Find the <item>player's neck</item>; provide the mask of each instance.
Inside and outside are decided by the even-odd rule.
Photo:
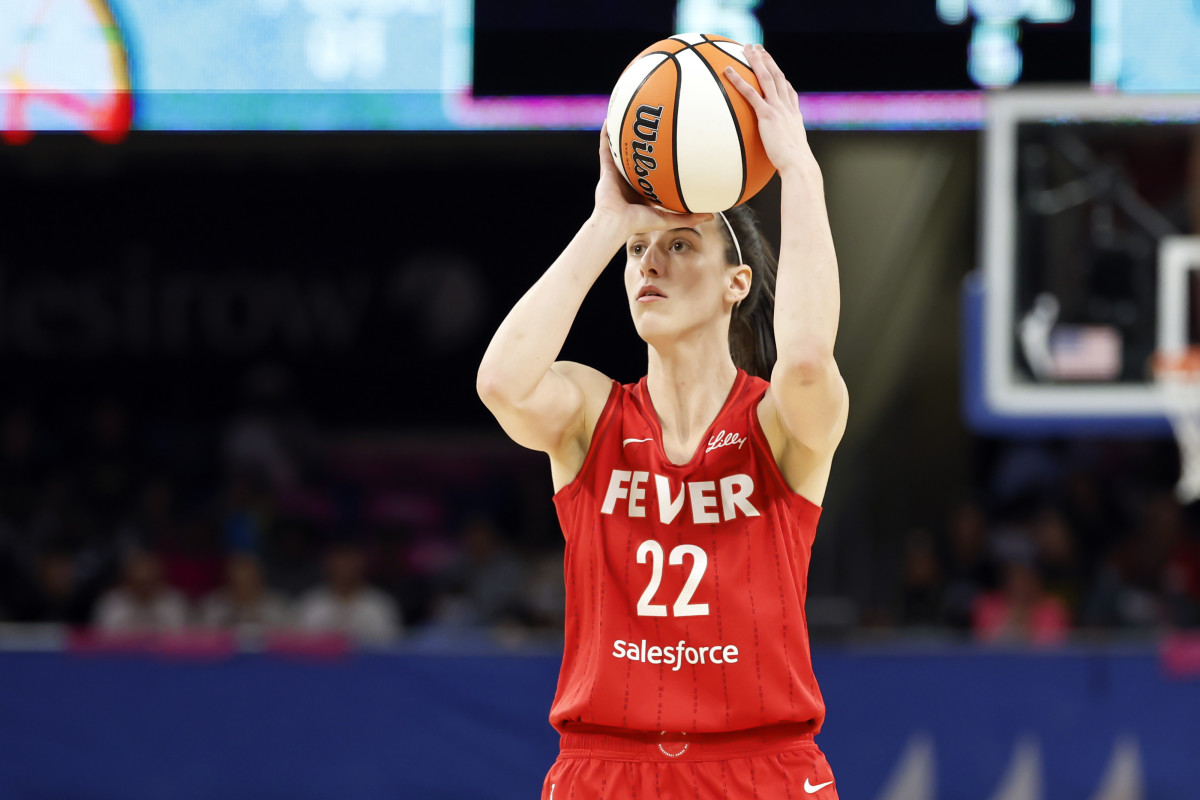
[[[694,449],[694,441],[710,427],[729,395],[738,373],[729,352],[724,343],[719,352],[700,352],[685,346],[679,346],[665,352],[650,346],[647,374],[647,387],[663,432],[664,444],[673,443],[689,455]]]

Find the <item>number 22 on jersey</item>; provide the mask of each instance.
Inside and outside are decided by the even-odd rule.
[[[684,556],[691,556],[691,569],[686,581],[672,607],[673,615],[677,617],[709,615],[709,603],[690,603],[707,568],[708,558],[704,550],[696,545],[682,544],[673,548],[665,560],[672,566],[683,566]],[[649,557],[651,565],[651,578],[637,605],[638,616],[667,617],[668,613],[666,604],[652,602],[661,584],[664,566],[664,549],[656,540],[645,540],[639,547],[636,555],[637,563],[646,564]]]

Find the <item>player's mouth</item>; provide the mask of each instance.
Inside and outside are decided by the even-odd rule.
[[[658,288],[651,284],[647,284],[642,286],[639,290],[636,298],[637,302],[654,302],[660,300],[666,299],[666,295],[659,290]]]

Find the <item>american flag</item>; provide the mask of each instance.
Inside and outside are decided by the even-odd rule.
[[[1053,367],[1053,378],[1060,380],[1112,380],[1120,374],[1122,367],[1122,342],[1120,333],[1115,327],[1095,325],[1058,325],[1052,331],[1050,337],[1050,349]]]

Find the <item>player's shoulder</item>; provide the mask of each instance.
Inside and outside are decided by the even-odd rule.
[[[586,442],[590,440],[596,424],[619,385],[615,380],[595,368],[577,362],[567,361],[558,361],[553,364],[552,368],[556,373],[576,386],[581,394],[584,424],[583,439]]]
[[[599,423],[609,405],[610,400],[619,389],[617,382],[600,371],[583,364],[567,361],[557,361],[552,366],[552,370],[563,379],[574,385],[579,393],[581,410],[578,428],[555,449],[547,451],[550,456],[555,492],[573,481],[582,468]]]
[[[606,392],[612,383],[612,379],[600,371],[590,366],[577,362],[560,360],[555,362],[552,367],[558,374],[579,384],[583,387],[587,386],[604,387]]]
[[[586,407],[591,410],[597,403],[601,409],[606,403],[616,382],[611,378],[595,368],[577,362],[567,361],[558,361],[553,364],[552,369],[564,379],[568,380],[578,387],[583,396]]]

